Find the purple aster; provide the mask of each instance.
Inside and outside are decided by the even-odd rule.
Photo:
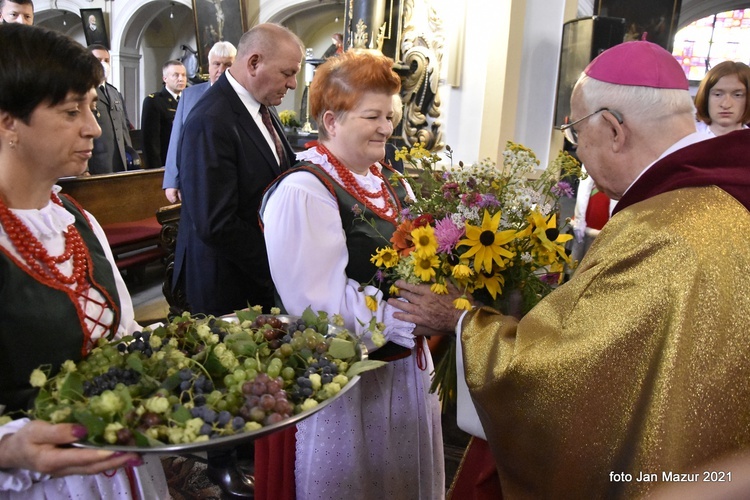
[[[500,203],[497,199],[494,194],[484,194],[478,205],[481,208],[487,208],[496,207],[500,205]]]
[[[375,278],[378,283],[382,283],[383,282],[385,278],[385,274],[384,273],[381,269],[379,269],[376,271]]]
[[[560,281],[560,273],[547,273],[540,276],[540,281],[541,281],[546,284],[553,285],[557,285]]]
[[[401,214],[401,218],[405,220],[411,220],[415,217],[414,216],[411,212],[410,208],[408,207],[402,209]]]
[[[464,227],[458,227],[449,216],[436,222],[434,231],[438,247],[437,251],[440,253],[447,253],[451,252],[457,243],[464,235]]]
[[[559,197],[566,196],[564,197],[573,198],[574,194],[572,186],[566,181],[561,181],[551,188],[551,192],[555,195]]]
[[[474,207],[479,205],[482,200],[482,195],[479,193],[466,193],[461,196],[461,200],[462,204],[468,207]]]
[[[352,211],[355,216],[359,216],[362,214],[362,210],[360,206],[358,204],[354,204],[351,209]]]

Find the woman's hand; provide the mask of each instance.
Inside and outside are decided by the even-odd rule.
[[[94,474],[126,466],[137,466],[142,464],[142,459],[136,453],[115,453],[111,451],[60,447],[77,441],[86,435],[85,427],[74,424],[58,424],[54,425],[40,421],[32,421],[14,433],[5,435],[0,441],[0,469],[26,469],[56,476],[80,474]]]
[[[399,295],[409,302],[405,302],[391,297],[387,303],[403,312],[395,312],[394,317],[400,320],[414,323],[419,326],[414,331],[414,335],[444,335],[453,333],[463,311],[455,308],[453,301],[464,295],[454,286],[449,283],[447,295],[439,295],[432,292],[429,285],[413,285],[399,279],[394,285],[399,288]]]

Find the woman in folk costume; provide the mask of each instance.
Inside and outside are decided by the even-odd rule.
[[[363,337],[372,358],[389,361],[386,366],[364,374],[360,382],[330,406],[298,424],[296,436],[296,494],[298,499],[354,498],[361,499],[402,498],[427,500],[444,497],[444,472],[440,407],[436,395],[429,392],[432,363],[426,343],[415,343],[414,325],[393,318],[394,308],[386,304],[387,291],[363,284],[371,281],[377,269],[370,259],[376,248],[386,246],[397,225],[397,218],[410,189],[404,181],[390,182],[395,171],[379,162],[385,157],[385,144],[392,132],[392,96],[400,90],[400,79],[392,70],[392,59],[366,51],[349,51],[328,60],[318,68],[310,90],[311,111],[319,126],[320,143],[297,155],[301,163],[269,189],[261,211],[273,280],[282,304],[289,314],[299,315],[308,307],[342,315],[347,328]],[[385,324],[385,345],[377,347],[367,327],[372,317]]]
[[[52,424],[21,418],[33,403],[35,391],[30,384],[30,372],[41,365],[50,365],[54,374],[65,360],[79,361],[95,344],[97,339],[128,335],[141,327],[134,321],[132,303],[101,228],[94,218],[71,200],[61,195],[55,183],[59,177],[83,174],[93,150],[93,139],[102,134],[95,117],[96,87],[103,78],[103,67],[93,55],[67,36],[35,27],[12,24],[0,25],[0,143],[0,411],[15,419],[0,426],[0,498],[17,499],[40,498],[168,498],[166,483],[159,459],[145,463],[137,454],[67,447],[87,434],[84,426],[69,424]]]

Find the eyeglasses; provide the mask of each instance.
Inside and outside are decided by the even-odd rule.
[[[593,116],[598,113],[605,111],[610,112],[617,120],[621,125],[623,122],[622,116],[617,112],[605,107],[597,110],[571,123],[563,125],[560,129],[564,134],[565,138],[576,147],[578,144],[578,132],[572,127],[575,125]]]

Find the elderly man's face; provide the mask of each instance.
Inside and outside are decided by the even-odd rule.
[[[612,199],[619,199],[629,184],[619,174],[619,170],[614,163],[615,159],[611,153],[610,142],[607,136],[608,124],[601,113],[597,113],[575,125],[578,138],[578,144],[576,154],[591,176],[599,189]],[[571,100],[571,123],[590,114],[592,110],[585,108],[581,93],[575,88]]]
[[[294,90],[297,85],[297,75],[300,69],[303,56],[302,49],[290,40],[278,41],[273,57],[269,54],[252,57],[248,63],[248,68],[251,75],[251,88],[248,89],[257,101],[268,106],[276,106],[281,103],[288,90]]]
[[[0,17],[4,23],[16,23],[32,25],[34,20],[34,15],[33,6],[30,4],[20,4],[10,1],[6,1],[0,11]]]
[[[209,79],[211,84],[215,83],[221,75],[225,72],[227,68],[231,67],[234,61],[234,57],[221,57],[215,56],[210,58],[209,63]]]

